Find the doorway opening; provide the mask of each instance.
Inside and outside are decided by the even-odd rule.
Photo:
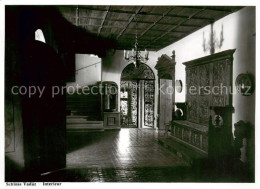
[[[154,127],[154,110],[155,88],[155,77],[153,72],[149,66],[143,63],[137,68],[135,66],[132,62],[131,64],[127,65],[122,72],[121,76],[120,91],[120,101],[121,127],[126,128],[143,128],[147,127],[152,128]]]

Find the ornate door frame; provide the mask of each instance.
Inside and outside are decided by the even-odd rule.
[[[124,105],[123,109],[127,107],[128,120],[131,119],[129,124],[135,123],[135,118],[136,120],[136,127],[140,128],[147,123],[147,126],[152,127],[154,126],[154,102],[155,94],[154,96],[155,90],[155,76],[151,68],[143,63],[137,68],[132,64],[127,65],[122,72],[121,76],[120,89],[120,101],[121,123],[123,128],[126,123],[124,120],[126,115],[122,115],[127,111],[122,110],[122,102],[124,101]],[[134,89],[129,87],[132,82],[136,82],[137,87],[136,92],[136,96],[130,96],[129,95],[135,94]],[[122,94],[123,89],[127,94],[128,102],[126,106],[126,98],[124,99]],[[137,100],[129,100],[129,98],[137,97]],[[132,110],[134,112],[128,112]],[[133,117],[136,115],[136,118]],[[128,87],[127,89],[124,87]]]
[[[175,64],[176,66],[175,57],[175,51],[172,51],[172,55],[170,58],[168,55],[164,54],[159,57],[157,63],[155,67],[156,70],[158,70],[158,89],[162,88],[161,87],[160,85],[161,83],[161,79],[171,79],[172,81],[172,89],[173,87],[172,96],[172,102],[170,102],[172,107],[171,106],[171,111],[173,107],[173,103],[175,102]],[[162,117],[162,115],[160,115],[160,91],[158,91],[158,109],[157,111],[159,116],[157,118],[157,123],[159,129],[164,129],[164,124],[162,125],[158,124],[160,123],[160,119],[164,119]]]

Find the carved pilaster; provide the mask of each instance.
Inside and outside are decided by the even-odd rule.
[[[172,97],[171,95],[172,102],[168,102],[167,100],[167,108],[164,107],[165,111],[170,114],[168,118],[167,120],[160,115],[161,109],[161,105],[163,109],[163,104],[165,102],[165,98],[169,98],[164,95],[161,96],[161,91],[158,92],[158,112],[159,116],[157,122],[160,123],[159,128],[162,129],[163,129],[165,124],[169,124],[164,122],[169,120],[168,119],[171,119],[172,114],[171,114],[175,97],[175,91],[174,93],[175,87],[175,63],[176,65],[175,58],[175,51],[173,51],[171,57],[165,54],[161,55],[158,59],[155,69],[158,70],[158,83],[159,89],[161,88],[160,83],[161,85],[161,81],[164,82],[166,82],[161,79],[172,80]],[[164,101],[162,104],[161,100],[163,100]],[[170,107],[169,105],[170,103]]]

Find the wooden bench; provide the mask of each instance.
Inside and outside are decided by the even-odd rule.
[[[201,125],[184,120],[175,120],[177,121],[173,121],[172,126],[171,135],[175,137],[177,139],[176,140],[180,141],[185,144],[203,153],[207,154],[208,148],[208,127],[203,125]]]

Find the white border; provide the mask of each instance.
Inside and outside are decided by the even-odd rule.
[[[89,1],[83,0],[44,0],[46,1],[38,0],[18,0],[20,1],[14,0],[1,0],[0,2],[2,2],[7,5],[174,5],[210,5],[215,6],[234,5],[238,6],[242,5],[247,6],[253,6],[257,4],[257,0],[210,0],[212,1],[206,0],[141,0],[143,1],[137,0],[87,0]]]

